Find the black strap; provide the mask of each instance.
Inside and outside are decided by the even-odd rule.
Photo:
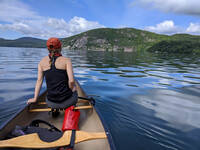
[[[71,138],[70,143],[68,147],[68,148],[72,148],[73,149],[75,142],[76,130],[72,130]]]
[[[69,148],[73,149],[75,144],[76,130],[73,129],[72,132],[70,142],[70,143],[68,146],[62,147],[67,150]]]
[[[56,59],[60,56],[54,56],[50,57],[49,55],[49,59],[52,59],[51,68],[49,69],[56,70],[55,63]]]
[[[31,126],[39,127],[40,122],[41,123],[46,125],[50,127],[52,131],[53,130],[60,132],[62,132],[60,130],[53,125],[43,120],[37,119],[35,120],[34,120],[28,125]]]
[[[80,99],[87,100],[93,105],[95,105],[95,99],[92,97],[88,98],[84,97],[77,97]]]

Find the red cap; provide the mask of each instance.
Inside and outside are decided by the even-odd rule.
[[[46,45],[47,43],[47,48],[50,50],[61,49],[61,45],[62,45],[59,39],[57,38],[52,38],[54,37],[48,39]]]

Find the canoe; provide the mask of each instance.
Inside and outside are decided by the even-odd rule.
[[[80,131],[93,132],[105,132],[107,137],[107,138],[102,139],[90,140],[82,142],[75,144],[74,150],[115,150],[115,147],[113,143],[112,137],[106,124],[97,108],[89,102],[85,100],[81,99],[79,99],[77,104],[80,109],[80,113],[79,128]],[[15,127],[16,125],[25,126],[29,124],[32,120],[39,119],[44,120],[52,124],[61,130],[63,122],[64,115],[64,111],[61,111],[59,116],[57,117],[52,117],[49,112],[47,106],[45,102],[47,92],[46,91],[40,95],[36,104],[32,104],[23,108],[0,127],[0,140],[4,139],[8,133],[12,131]],[[85,93],[77,81],[76,83],[78,95],[80,97],[87,97]],[[36,110],[31,112],[30,110]]]

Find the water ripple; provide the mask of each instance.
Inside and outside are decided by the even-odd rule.
[[[200,60],[198,55],[174,55],[143,53],[108,52],[86,51],[63,51],[63,55],[71,57],[74,68],[75,76],[88,94],[96,97],[96,104],[107,123],[113,137],[116,146],[118,150],[124,150],[132,148],[142,150],[156,149],[163,150],[198,150],[200,146],[199,140],[200,130],[200,124],[198,118],[200,114]],[[47,49],[19,48],[5,48],[0,48],[1,52],[0,57],[0,111],[0,124],[5,121],[21,108],[25,106],[27,99],[33,96],[35,83],[37,76],[37,65],[42,57],[47,55]],[[41,89],[45,91],[45,83]]]

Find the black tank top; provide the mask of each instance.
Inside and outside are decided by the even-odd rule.
[[[54,58],[52,62],[51,67],[49,70],[44,71],[45,81],[46,79],[47,91],[47,98],[48,100],[56,103],[60,103],[66,100],[70,97],[72,96],[72,90],[69,88],[68,83],[68,76],[66,70],[58,69],[55,67],[55,63],[56,59],[60,56],[56,57],[54,55]]]

